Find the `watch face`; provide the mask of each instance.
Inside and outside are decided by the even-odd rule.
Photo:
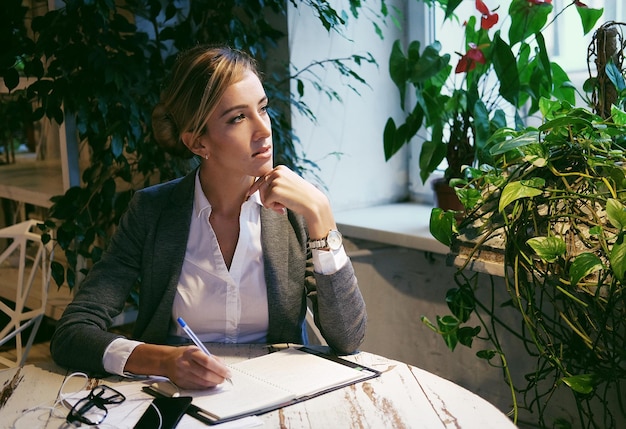
[[[331,230],[328,235],[327,238],[327,243],[329,248],[333,250],[337,250],[342,244],[342,236],[340,232],[335,230]]]

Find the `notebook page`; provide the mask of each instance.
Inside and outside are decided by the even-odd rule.
[[[249,413],[288,402],[296,398],[292,392],[280,388],[274,385],[238,370],[234,365],[231,369],[231,379],[233,384],[226,382],[214,388],[198,391],[189,390],[181,391],[181,396],[192,396],[194,405],[211,414],[217,419],[226,419],[233,416]]]
[[[253,374],[285,389],[294,392],[297,398],[320,392],[334,386],[340,385],[363,377],[364,375],[361,371],[321,357],[294,348],[290,348],[231,365],[234,368],[244,370],[248,373]]]

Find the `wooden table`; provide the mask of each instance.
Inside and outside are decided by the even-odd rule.
[[[446,428],[460,428],[503,429],[515,427],[509,418],[485,400],[453,383],[416,367],[366,352],[361,352],[345,358],[383,372],[380,376],[312,399],[259,416],[266,428]],[[32,408],[52,405],[69,372],[51,363],[44,363],[0,371],[0,427],[31,428],[65,428],[63,418],[51,417],[46,409],[24,413]],[[236,346],[211,346],[213,352],[230,364],[264,354],[281,346],[240,345]],[[90,385],[101,382],[111,385],[128,383],[128,379],[110,377],[102,380],[91,380]],[[78,390],[83,382],[74,377],[64,387],[65,392]],[[183,428],[197,425],[197,421],[185,415],[178,427]],[[67,410],[62,409],[63,415],[67,414]]]

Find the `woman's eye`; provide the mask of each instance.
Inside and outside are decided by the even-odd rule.
[[[240,114],[238,115],[229,122],[234,123],[241,122],[244,118],[245,120],[245,116],[244,114]]]
[[[260,112],[266,113],[268,110],[268,105],[263,105],[265,106],[262,106],[260,110],[262,111]]]

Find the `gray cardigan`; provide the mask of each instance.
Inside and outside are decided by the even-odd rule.
[[[85,371],[104,372],[102,360],[105,349],[119,335],[108,332],[114,317],[121,313],[138,279],[140,280],[138,316],[134,327],[133,338],[149,343],[166,344],[174,296],[183,263],[190,226],[195,184],[195,171],[183,178],[144,189],[136,193],[100,261],[94,265],[58,322],[50,346],[53,359],[62,366]],[[350,262],[333,275],[323,275],[313,272],[312,259],[306,249],[307,233],[302,217],[290,211],[285,216],[263,208],[261,212],[262,242],[269,311],[268,343],[288,342],[304,343],[303,328],[307,296],[311,301],[316,323],[328,344],[339,353],[353,353],[364,340],[366,322],[365,306]]]

